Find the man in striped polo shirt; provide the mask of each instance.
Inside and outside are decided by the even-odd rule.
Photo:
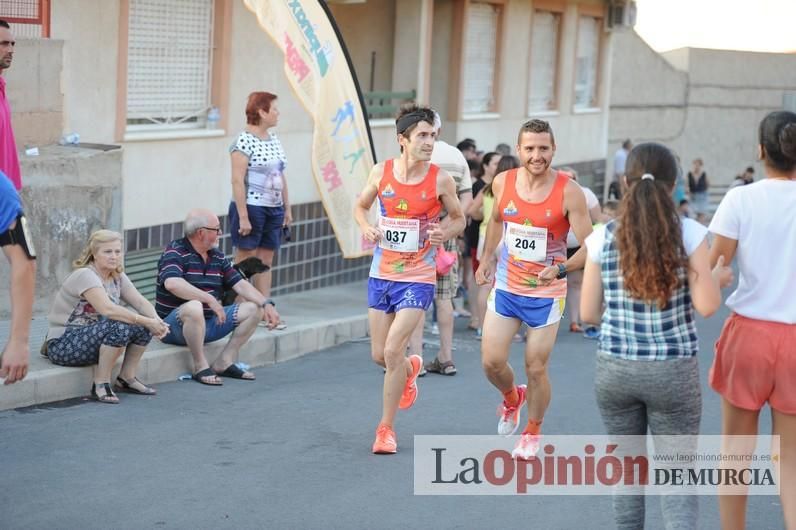
[[[221,231],[219,218],[212,211],[199,209],[189,212],[185,222],[185,237],[171,242],[159,260],[156,301],[157,314],[170,325],[170,333],[160,340],[168,344],[187,345],[191,351],[194,363],[193,380],[208,385],[222,385],[221,376],[254,381],[254,373],[243,370],[236,365],[240,349],[250,338],[261,320],[266,320],[270,329],[278,324],[279,316],[271,299],[265,297],[251,284],[243,279],[216,245]],[[231,337],[219,356],[211,365],[205,357],[204,344],[221,339],[232,332]],[[225,288],[233,290],[247,301],[222,307],[220,301]]]

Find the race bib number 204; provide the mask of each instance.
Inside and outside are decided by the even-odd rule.
[[[532,262],[543,263],[547,257],[547,228],[520,225],[515,223],[507,223],[505,238],[505,243],[510,254],[519,260]]]
[[[383,235],[379,243],[380,247],[387,250],[402,252],[417,252],[419,248],[419,219],[400,219],[384,217],[379,217],[379,227]]]

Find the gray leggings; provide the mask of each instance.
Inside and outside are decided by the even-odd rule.
[[[647,361],[629,360],[603,354],[597,354],[595,381],[597,403],[608,435],[646,435],[648,428],[653,435],[698,435],[701,413],[701,393],[697,357],[680,358],[663,361]],[[660,499],[664,522],[667,529],[697,528],[698,498],[694,495],[662,495]],[[620,529],[640,529],[644,527],[645,511],[645,501],[642,495],[614,495],[613,502],[616,525]],[[663,448],[655,446],[659,453]]]

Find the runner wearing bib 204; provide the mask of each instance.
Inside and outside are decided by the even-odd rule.
[[[497,175],[492,184],[496,203],[488,223],[483,256],[475,279],[483,286],[495,278],[495,287],[490,294],[482,335],[482,363],[488,379],[504,395],[499,410],[498,434],[512,435],[519,426],[521,407],[527,402],[529,420],[511,455],[525,460],[534,456],[539,449],[541,426],[551,395],[547,364],[554,344],[566,297],[566,272],[584,267],[585,251],[579,251],[567,260],[566,240],[570,225],[581,242],[592,231],[583,193],[567,174],[550,169],[556,146],[552,130],[546,121],[531,120],[523,125],[518,136],[517,152],[522,166]],[[513,371],[508,361],[512,339],[523,321],[529,326],[525,350],[525,368],[529,386],[515,384]]]

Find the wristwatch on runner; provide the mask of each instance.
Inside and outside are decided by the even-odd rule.
[[[560,263],[556,266],[558,266],[558,274],[557,278],[560,279],[566,278],[567,274],[566,266],[562,263]]]

